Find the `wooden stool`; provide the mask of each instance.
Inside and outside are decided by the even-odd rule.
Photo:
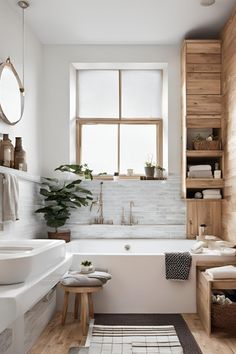
[[[75,294],[74,313],[74,318],[77,319],[78,315],[79,303],[81,299],[80,319],[82,327],[82,332],[84,336],[86,334],[87,318],[87,317],[92,318],[94,318],[94,311],[93,306],[92,293],[98,292],[98,291],[102,290],[102,286],[92,287],[82,287],[76,286],[72,287],[63,285],[61,283],[61,285],[65,292],[64,295],[64,301],[62,313],[62,325],[64,325],[65,324],[68,306],[68,301],[70,292]]]

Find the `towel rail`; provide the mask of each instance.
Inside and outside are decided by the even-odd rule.
[[[0,175],[4,177],[5,174],[10,174],[15,176],[21,180],[26,181],[32,182],[38,184],[42,183],[41,182],[41,177],[39,176],[32,175],[27,172],[23,171],[16,170],[14,169],[1,166],[0,167]]]

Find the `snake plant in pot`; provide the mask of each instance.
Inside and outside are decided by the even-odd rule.
[[[48,237],[52,239],[62,239],[69,243],[70,239],[70,230],[60,230],[60,228],[64,226],[71,215],[71,210],[88,205],[89,201],[93,199],[91,191],[88,190],[80,186],[82,181],[81,176],[85,179],[92,179],[92,171],[88,169],[87,165],[63,165],[55,169],[64,172],[73,172],[81,178],[71,181],[65,181],[54,178],[43,178],[42,187],[41,185],[40,193],[44,198],[45,205],[34,212],[38,213],[42,213],[48,227],[54,228],[54,231],[48,231]]]

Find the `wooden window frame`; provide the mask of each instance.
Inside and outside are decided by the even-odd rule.
[[[82,139],[82,127],[85,125],[97,125],[95,124],[104,125],[118,125],[118,171],[116,172],[120,172],[120,125],[156,125],[156,161],[159,165],[163,166],[163,119],[161,118],[126,118],[122,117],[122,74],[122,70],[118,70],[119,74],[119,116],[116,118],[95,118],[97,117],[85,118],[77,117],[76,120],[76,163],[81,165]],[[79,69],[77,73],[78,76]]]

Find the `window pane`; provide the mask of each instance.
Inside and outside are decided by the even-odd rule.
[[[121,144],[120,161],[121,171],[119,172],[126,174],[128,169],[133,169],[135,174],[144,174],[144,165],[146,160],[147,162],[148,157],[153,157],[153,162],[156,162],[156,125],[140,125],[132,124],[130,125],[121,125],[120,138]]]
[[[82,163],[88,163],[89,167],[93,169],[93,173],[96,174],[106,172],[109,174],[113,174],[117,169],[118,162],[117,164],[118,130],[118,125],[84,125],[82,128],[82,132],[81,159]]]
[[[122,117],[127,118],[162,118],[162,70],[123,70],[122,73]]]
[[[119,118],[119,75],[118,71],[106,70],[87,70],[83,71],[81,69],[78,73],[78,116],[82,118]]]

